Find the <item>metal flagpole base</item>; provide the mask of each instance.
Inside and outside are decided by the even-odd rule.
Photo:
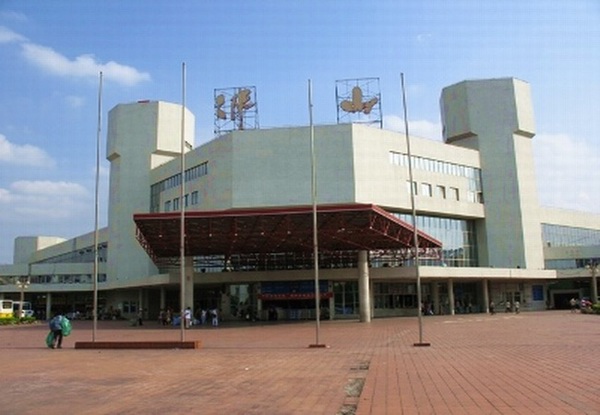
[[[427,347],[431,346],[431,343],[427,342],[418,342],[413,344],[414,347]]]
[[[329,348],[329,346],[325,344],[311,344],[307,347],[312,348]]]

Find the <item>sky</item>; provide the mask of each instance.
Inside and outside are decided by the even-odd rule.
[[[516,77],[531,84],[537,135],[532,139],[540,205],[600,213],[600,1],[508,0],[498,2],[430,0],[387,0],[359,1],[305,0],[301,1],[257,0],[202,1],[62,0],[43,2],[31,0],[0,0],[0,264],[11,264],[15,237],[41,235],[69,238],[94,230],[94,221],[99,72],[103,71],[100,188],[100,226],[107,226],[108,163],[105,159],[107,112],[116,105],[144,99],[182,102],[182,62],[186,68],[186,104],[196,117],[196,146],[213,138],[215,89],[254,85],[261,128],[308,125],[307,85],[310,78],[313,91],[313,119],[316,124],[336,124],[336,80],[379,77],[384,129],[404,131],[400,76],[404,73],[410,134],[442,141],[439,101],[442,88],[469,79]]]

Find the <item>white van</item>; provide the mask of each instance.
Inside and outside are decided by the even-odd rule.
[[[31,306],[31,303],[27,301],[24,301],[23,304],[21,318],[26,317],[32,317],[34,316],[34,312]],[[17,316],[19,311],[21,302],[19,301],[13,301],[13,312],[15,316]]]

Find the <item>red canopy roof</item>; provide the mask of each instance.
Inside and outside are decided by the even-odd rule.
[[[251,209],[233,209],[221,211],[185,211],[185,256],[222,255],[292,252],[313,252],[313,215],[312,206]],[[339,251],[393,249],[409,248],[413,246],[413,227],[377,206],[366,204],[349,204],[345,205],[319,205],[317,209],[318,237],[319,251]],[[152,258],[179,257],[181,212],[135,214],[133,218],[137,227],[137,239]],[[441,242],[422,232],[418,232],[419,248],[441,248]]]

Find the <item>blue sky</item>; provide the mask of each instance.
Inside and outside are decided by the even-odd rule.
[[[315,123],[336,123],[335,80],[376,77],[380,79],[384,128],[403,130],[399,73],[405,73],[411,133],[441,141],[439,99],[441,88],[464,80],[514,76],[531,83],[538,136],[533,138],[540,204],[600,213],[600,45],[600,3],[596,1],[504,1],[500,2],[396,0],[374,1],[196,1],[66,0],[49,2],[0,0],[0,263],[11,263],[13,241],[16,236],[49,235],[69,238],[93,230],[95,155],[98,82],[98,71],[104,71],[103,120],[114,105],[143,99],[181,101],[181,62],[187,63],[187,104],[196,117],[196,145],[213,138],[213,89],[250,85],[256,86],[260,126],[267,127],[307,125],[307,80],[312,78]],[[106,224],[107,177],[108,163],[104,160],[106,125],[102,126],[101,226]]]

